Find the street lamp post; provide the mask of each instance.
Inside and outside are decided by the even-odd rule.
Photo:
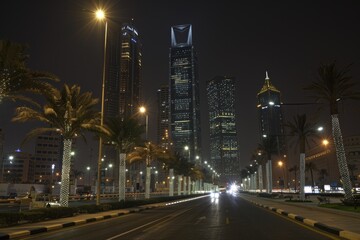
[[[151,173],[150,158],[149,153],[149,149],[147,149],[146,164],[146,173],[145,190],[145,199],[149,199],[150,197],[150,185]],[[145,137],[145,141],[148,141],[148,115],[145,107],[143,106],[142,105],[139,109],[139,110],[141,114],[145,114],[146,119],[145,126],[146,130]]]
[[[101,110],[100,123],[101,127],[103,126],[104,118],[104,99],[105,89],[106,59],[107,39],[107,34],[108,22],[107,22],[105,14],[103,10],[99,9],[95,13],[97,19],[101,21],[105,19],[105,27],[104,44],[103,65],[102,83],[101,102]],[[98,165],[97,174],[97,182],[96,201],[96,205],[100,205],[100,191],[102,182],[101,179],[101,168],[102,160],[101,162],[102,156],[102,147],[103,143],[101,135],[99,138]]]
[[[145,135],[145,139],[147,142],[148,138],[148,115],[145,107],[143,106],[142,105],[139,109],[139,111],[141,114],[145,114],[145,119],[146,117],[145,122],[145,133],[146,131]]]
[[[185,146],[184,149],[186,151],[188,151],[188,162],[190,162],[191,155],[190,154],[190,150],[189,146]]]
[[[86,169],[88,173],[88,183],[90,187],[91,190],[91,186],[90,175],[90,168],[91,170],[90,166],[87,166]]]

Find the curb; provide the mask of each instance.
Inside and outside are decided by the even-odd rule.
[[[91,218],[83,219],[75,221],[67,222],[60,224],[55,224],[42,227],[38,227],[32,228],[28,230],[23,230],[11,233],[6,233],[0,232],[0,240],[5,239],[10,239],[28,236],[40,233],[48,232],[54,230],[70,227],[97,221],[112,218],[117,217],[131,213],[134,213],[149,209],[176,204],[189,201],[195,200],[207,196],[199,196],[190,198],[167,202],[163,202],[150,204],[136,207],[132,208],[123,209],[119,209],[118,213],[107,214],[98,216]]]
[[[297,221],[305,224],[306,225],[319,229],[324,231],[338,236],[349,240],[360,240],[360,234],[342,229],[335,227],[329,226],[327,225],[311,219],[305,218],[296,214],[290,213],[287,212],[281,209],[257,203],[243,198],[245,200],[253,204],[272,211]]]
[[[55,224],[42,227],[38,227],[27,230],[25,230],[14,232],[9,234],[5,233],[0,233],[0,240],[5,239],[11,239],[21,237],[28,236],[40,233],[48,232],[50,231],[73,226],[84,224],[101,220],[103,220],[120,216],[128,214],[142,211],[148,209],[155,208],[158,206],[142,206],[140,207],[127,209],[123,209],[121,212],[99,216],[94,217],[75,221],[67,222],[60,224]]]

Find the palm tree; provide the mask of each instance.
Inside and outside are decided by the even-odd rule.
[[[77,178],[83,175],[83,172],[79,170],[75,169],[73,171],[72,169],[72,174],[74,178],[74,192],[76,195],[77,191]]]
[[[70,171],[72,140],[77,136],[82,136],[85,141],[84,131],[98,131],[105,132],[105,129],[99,125],[100,113],[94,110],[94,108],[98,102],[98,100],[93,98],[90,92],[80,93],[80,87],[76,85],[69,87],[66,83],[61,91],[57,90],[52,94],[46,94],[46,104],[42,107],[20,107],[16,108],[16,115],[12,120],[16,122],[25,122],[33,120],[45,123],[47,126],[35,128],[27,134],[24,140],[25,141],[32,137],[49,132],[57,132],[62,136],[63,142],[63,153],[60,196],[60,204],[63,206],[68,206]]]
[[[267,192],[270,193],[272,192],[272,163],[271,158],[273,154],[277,153],[277,148],[275,138],[275,136],[269,136],[271,137],[267,137],[263,138],[262,144],[259,145],[259,148],[261,152],[264,152],[267,160],[266,164],[266,168],[267,186]]]
[[[146,164],[146,170],[145,191],[145,197],[147,200],[150,196],[150,191],[151,163],[155,160],[166,162],[166,161],[170,156],[168,152],[166,151],[161,147],[154,144],[150,142],[145,142],[145,147],[135,147],[135,151],[129,153],[128,158],[130,162],[131,163],[135,161],[141,161],[145,160]]]
[[[329,64],[323,64],[319,67],[318,72],[317,80],[312,82],[312,84],[304,88],[314,93],[314,96],[317,101],[327,103],[329,107],[330,111],[332,126],[332,131],[340,175],[342,180],[346,199],[352,199],[352,188],[346,158],[340,126],[338,114],[339,114],[338,105],[339,101],[350,99],[360,100],[360,92],[355,90],[356,83],[348,74],[350,70],[350,65],[342,69],[337,69],[335,62]]]
[[[25,52],[27,47],[24,45],[4,40],[0,40],[0,104],[3,99],[16,100],[23,100],[34,103],[31,99],[23,95],[24,92],[41,93],[52,91],[54,89],[48,81],[58,81],[58,78],[50,73],[34,71],[26,67],[26,61],[28,57]]]
[[[314,185],[315,187],[313,172],[316,171],[317,171],[317,169],[316,165],[312,162],[307,162],[305,165],[305,170],[306,172],[310,172],[311,180],[312,191],[314,191]]]
[[[285,127],[289,128],[289,134],[295,137],[299,146],[300,154],[300,198],[301,200],[305,200],[304,186],[305,186],[305,149],[308,144],[309,146],[309,139],[318,137],[316,128],[314,123],[308,121],[307,118],[306,114],[301,114],[303,115],[297,115],[293,118],[293,122],[286,122]]]
[[[299,169],[297,165],[294,165],[293,167],[289,169],[289,172],[294,172],[294,178],[295,180],[294,185],[294,189],[296,193],[297,187],[297,173]]]
[[[324,191],[324,185],[326,176],[328,176],[328,173],[326,169],[321,169],[318,171],[319,175],[319,180],[321,183],[323,189]]]
[[[259,187],[260,192],[262,192],[263,188],[263,164],[266,163],[266,159],[264,155],[262,154],[261,153],[261,149],[259,148],[257,148],[253,153],[251,157],[251,160],[256,162],[258,165],[258,170],[257,168],[258,173],[258,177]]]
[[[141,136],[144,132],[144,127],[140,125],[136,119],[132,118],[127,118],[123,119],[119,117],[115,118],[109,118],[106,122],[104,127],[107,129],[108,134],[104,135],[104,140],[110,144],[113,145],[116,151],[119,162],[119,201],[125,201],[125,188],[126,176],[125,178],[126,170],[126,154],[136,145],[141,143]]]

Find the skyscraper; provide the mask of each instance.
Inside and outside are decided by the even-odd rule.
[[[257,93],[258,102],[257,106],[259,110],[260,130],[260,139],[262,143],[263,137],[270,138],[275,141],[274,145],[277,147],[274,150],[274,154],[281,155],[286,154],[284,134],[283,117],[281,105],[281,94],[279,90],[271,84],[267,71],[266,73],[265,83],[258,94]]]
[[[120,90],[119,94],[120,98],[119,111],[121,118],[130,117],[137,112],[141,104],[141,77],[142,61],[141,44],[139,39],[138,32],[133,24],[123,24],[121,31],[122,35],[121,46],[120,73]]]
[[[240,166],[237,136],[235,106],[235,77],[217,76],[207,82],[207,93],[209,117],[210,133],[210,159],[211,165],[215,167],[216,171],[220,174],[220,180],[221,184],[233,182],[239,180],[240,174]]]
[[[199,86],[199,81],[197,69],[197,58],[195,49],[192,43],[192,25],[180,25],[171,27],[171,40],[169,68],[170,74],[169,78],[170,94],[170,110],[171,138],[174,145],[174,150],[188,159],[189,162],[200,164],[200,158],[196,157],[200,155],[201,145],[200,111]]]
[[[157,103],[158,107],[157,126],[157,144],[162,147],[166,149],[168,149],[170,144],[169,131],[169,86],[167,85],[162,85],[157,91]]]
[[[141,44],[139,39],[138,32],[132,23],[125,23],[119,26],[115,23],[109,24],[107,46],[105,78],[104,111],[104,119],[111,117],[121,116],[123,118],[131,116],[139,107],[141,99],[141,73],[142,63]]]

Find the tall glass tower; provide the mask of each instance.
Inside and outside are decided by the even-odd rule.
[[[236,125],[235,102],[235,77],[217,76],[207,82],[207,93],[209,117],[210,133],[210,159],[211,165],[215,167],[216,171],[220,174],[220,180],[221,184],[230,183],[239,180],[240,172],[240,166],[238,145]]]
[[[169,86],[167,85],[162,85],[157,91],[157,103],[158,107],[157,122],[157,144],[161,146],[166,149],[169,149],[170,145],[169,132]]]
[[[128,117],[137,112],[140,105],[141,97],[141,75],[142,63],[141,44],[139,39],[138,32],[132,23],[125,23],[120,26],[115,23],[109,25],[107,45],[105,82],[104,107],[104,116],[105,120],[110,117],[122,116],[122,118]]]
[[[273,154],[282,155],[286,154],[284,130],[282,109],[281,106],[281,94],[279,90],[271,83],[267,71],[266,73],[265,83],[258,94],[257,93],[258,102],[257,106],[259,110],[260,128],[260,139],[262,143],[263,137],[269,138],[275,141],[276,148]]]
[[[133,116],[133,114],[137,112],[141,104],[141,80],[142,58],[141,48],[142,46],[139,39],[138,33],[135,27],[131,24],[123,24],[121,31],[122,33],[121,49],[120,68],[120,90],[119,94],[120,98],[119,109],[120,115],[124,118]]]
[[[169,71],[170,71],[169,81],[170,97],[170,112],[171,136],[174,148],[175,151],[187,158],[189,162],[200,164],[201,139],[200,116],[199,82],[197,68],[197,59],[195,49],[192,43],[192,25],[179,25],[171,27],[171,39]]]

